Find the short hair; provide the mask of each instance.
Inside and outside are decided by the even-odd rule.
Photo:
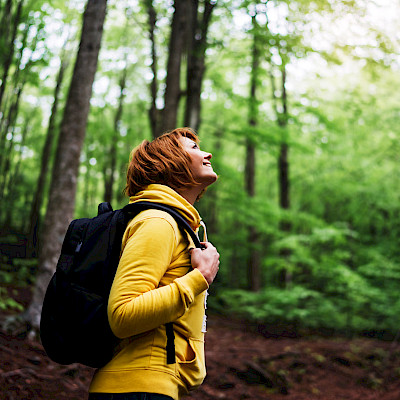
[[[132,151],[129,164],[127,170],[127,183],[124,191],[127,196],[132,196],[146,187],[151,184],[164,184],[176,190],[188,185],[191,186],[200,184],[194,178],[190,168],[191,162],[190,156],[185,150],[179,138],[186,137],[199,144],[199,140],[195,132],[189,128],[177,128],[158,137],[151,141],[144,140],[141,144]]]

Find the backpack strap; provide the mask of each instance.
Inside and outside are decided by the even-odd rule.
[[[167,340],[166,350],[167,354],[167,364],[173,364],[176,362],[175,359],[175,337],[173,327],[173,322],[169,322],[165,324]]]
[[[158,203],[142,201],[140,202],[132,203],[125,206],[123,209],[124,214],[129,216],[131,218],[139,213],[144,210],[149,209],[156,209],[167,212],[174,218],[178,225],[180,229],[185,230],[191,237],[196,247],[201,248],[205,248],[200,244],[200,240],[187,221],[177,210],[176,208],[162,204]]]
[[[177,209],[163,204],[151,202],[142,201],[140,202],[132,203],[125,206],[122,210],[124,214],[127,218],[131,218],[143,211],[147,209],[157,209],[169,213],[176,221],[180,229],[186,231],[191,237],[197,248],[204,248],[195,232],[193,230],[187,221],[177,210]],[[175,339],[173,327],[173,321],[165,324],[167,340],[166,350],[167,352],[167,364],[175,364]]]
[[[98,205],[98,215],[111,211],[113,211],[113,209],[110,203],[108,202],[103,202]]]

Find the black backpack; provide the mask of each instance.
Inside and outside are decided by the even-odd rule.
[[[201,247],[199,240],[188,223],[178,211],[171,207],[162,204],[149,202],[139,202],[130,204],[119,210],[114,211],[109,203],[100,203],[97,216],[91,219],[87,218],[77,219],[71,222],[66,233],[55,272],[48,286],[43,303],[40,326],[40,335],[43,346],[50,359],[61,364],[79,363],[96,368],[102,367],[111,360],[115,347],[121,341],[112,333],[107,316],[107,304],[112,283],[118,266],[123,234],[130,219],[145,209],[159,209],[167,212],[174,217],[180,229],[188,232],[197,247]],[[167,363],[175,363],[174,335],[172,323],[167,323],[166,327],[167,335]]]

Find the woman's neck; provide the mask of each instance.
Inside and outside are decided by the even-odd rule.
[[[202,190],[198,187],[192,187],[188,188],[182,188],[175,190],[192,205],[195,203],[198,197]]]

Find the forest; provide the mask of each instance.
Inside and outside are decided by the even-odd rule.
[[[189,126],[199,134],[202,149],[212,153],[212,163],[220,178],[196,205],[208,228],[209,238],[221,255],[220,273],[209,294],[209,313],[244,322],[278,334],[301,335],[313,334],[351,338],[366,336],[396,342],[400,332],[400,251],[400,129],[400,5],[394,0],[367,1],[357,0],[129,0],[122,2],[114,0],[0,0],[0,313],[17,316],[27,329],[37,330],[45,288],[54,270],[68,224],[74,218],[96,216],[98,203],[108,200],[116,210],[129,202],[123,193],[130,152],[138,145],[176,127]]]

